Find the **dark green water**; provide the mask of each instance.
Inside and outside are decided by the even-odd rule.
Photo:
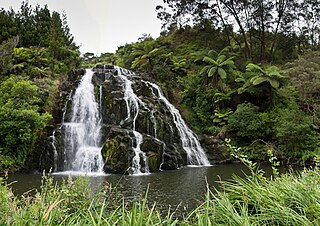
[[[186,167],[179,170],[160,172],[142,176],[116,175],[92,176],[88,178],[93,189],[95,189],[108,184],[117,189],[128,201],[136,197],[142,197],[145,193],[148,186],[149,186],[148,199],[151,203],[156,202],[157,206],[160,210],[166,210],[170,205],[172,210],[176,209],[178,206],[179,211],[186,209],[191,209],[201,203],[207,190],[207,184],[211,187],[218,187],[218,183],[215,181],[224,180],[228,180],[232,179],[232,175],[238,175],[243,177],[245,173],[249,173],[248,169],[243,165],[239,164],[227,164],[208,167]],[[15,194],[21,194],[32,189],[38,189],[41,184],[41,174],[14,174],[9,176],[8,181],[10,183],[16,181],[11,186]],[[53,175],[55,180],[60,181],[64,178],[66,179],[69,175]],[[270,172],[270,168],[265,166],[261,166],[266,172]]]

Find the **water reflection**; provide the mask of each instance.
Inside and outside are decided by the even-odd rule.
[[[245,174],[249,174],[248,170],[244,165],[238,164],[227,164],[208,167],[186,167],[179,170],[161,172],[140,176],[118,175],[98,175],[89,177],[90,184],[94,190],[98,190],[104,186],[111,186],[115,189],[128,201],[132,200],[136,197],[143,197],[149,186],[148,195],[148,201],[152,203],[156,202],[158,210],[167,210],[169,205],[173,210],[178,207],[179,211],[185,209],[192,209],[202,201],[206,192],[207,184],[211,187],[213,186],[217,188],[219,183],[217,183],[220,179],[223,181],[232,179],[232,175],[238,175],[243,177]],[[14,193],[21,194],[31,189],[39,188],[41,184],[41,174],[14,174],[9,176],[8,182],[17,181],[11,185]],[[53,175],[55,181],[61,181],[68,178],[68,175]],[[262,166],[262,167],[269,175],[271,171],[270,167]]]

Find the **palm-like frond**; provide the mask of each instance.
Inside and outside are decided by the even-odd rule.
[[[217,60],[216,62],[214,59],[207,56],[206,55],[203,59],[203,61],[209,64],[216,65],[214,66],[218,66]]]
[[[218,69],[218,73],[221,79],[225,80],[227,78],[227,74],[225,70],[223,68],[219,67]]]
[[[255,72],[259,72],[263,74],[265,74],[265,71],[259,66],[255,64],[251,63],[249,63],[246,67],[247,70],[250,71]]]

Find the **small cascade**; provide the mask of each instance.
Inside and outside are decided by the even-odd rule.
[[[89,172],[102,172],[103,164],[103,160],[101,155],[100,138],[100,115],[98,109],[98,104],[95,99],[94,88],[92,82],[93,70],[87,69],[85,74],[82,79],[72,98],[72,105],[71,118],[69,122],[63,122],[62,126],[64,129],[64,142],[63,157],[64,161],[63,168],[64,171],[72,171],[88,173]]]
[[[145,106],[145,105],[142,100],[137,97],[132,88],[132,83],[127,77],[123,75],[123,72],[128,72],[123,70],[126,70],[118,67],[117,66],[118,75],[124,82],[124,99],[126,103],[127,109],[127,117],[124,121],[128,120],[133,119],[132,126],[133,133],[135,138],[135,147],[133,147],[135,154],[134,159],[133,157],[131,169],[133,175],[139,175],[145,173],[149,173],[148,160],[148,159],[145,153],[141,151],[140,147],[143,141],[143,137],[142,134],[137,131],[136,130],[136,120],[138,116],[140,108],[140,106]],[[143,163],[143,164],[140,163],[142,157]],[[144,169],[141,168],[141,165],[143,165]]]
[[[101,84],[99,87],[99,106],[101,109],[102,105],[102,94],[103,88]]]
[[[182,118],[178,110],[166,99],[161,90],[160,87],[155,84],[150,82],[145,82],[151,87],[156,90],[156,93],[152,91],[153,95],[163,101],[163,102],[170,111],[177,129],[180,135],[183,149],[186,151],[187,155],[188,164],[191,165],[203,165],[208,166],[210,165],[209,161],[206,156],[204,151],[195,135],[191,130],[186,124]]]
[[[58,154],[56,146],[56,139],[55,135],[56,131],[55,129],[52,134],[49,138],[51,139],[51,145],[53,150],[54,158],[54,169],[52,170],[56,170],[57,168],[57,164]]]
[[[153,108],[150,112],[150,119],[153,125],[153,133],[155,138],[157,138],[157,124],[156,119],[154,115],[154,111]]]

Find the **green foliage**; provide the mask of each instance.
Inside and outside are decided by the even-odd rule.
[[[177,225],[178,220],[174,220],[169,210],[167,216],[161,216],[159,211],[155,210],[155,204],[150,206],[148,205],[146,197],[129,203],[125,202],[125,200],[117,196],[117,192],[109,187],[102,188],[95,192],[90,188],[90,184],[88,178],[69,179],[60,185],[55,184],[52,178],[44,177],[41,189],[32,198],[26,194],[18,198],[13,196],[7,185],[6,186],[0,177],[0,207],[1,213],[0,224],[3,225],[63,225],[154,225]]]
[[[274,132],[274,137],[276,141],[279,153],[277,154],[289,154],[293,156],[301,158],[303,155],[309,151],[314,151],[319,145],[319,134],[312,127],[312,117],[308,116],[296,106],[292,106],[291,108],[282,108],[276,109],[270,114],[274,115],[275,119],[272,131]]]
[[[0,75],[2,76],[6,75],[10,72],[11,68],[13,65],[13,61],[12,57],[13,49],[17,46],[19,39],[18,37],[14,37],[2,42],[0,46]]]
[[[219,0],[193,1],[179,0],[163,0],[164,4],[157,7],[158,17],[163,23],[164,33],[170,33],[178,29],[190,31],[186,35],[192,35],[191,31],[195,28],[200,28],[204,31],[199,34],[197,42],[206,47],[215,45],[211,42],[215,40],[219,43],[224,43],[223,46],[232,45],[232,47],[238,49],[244,61],[251,60],[254,62],[265,62],[289,60],[297,57],[297,53],[309,48],[319,48],[319,24],[320,13],[319,5],[314,1],[273,1],[269,0],[261,1],[241,1]],[[210,32],[214,38],[207,40],[202,35],[207,33],[205,32]]]
[[[283,175],[273,180],[261,180],[255,176],[244,179],[235,176],[232,182],[222,182],[222,191],[208,192],[205,203],[193,212],[189,218],[195,220],[192,222],[202,225],[296,225],[318,225],[320,220],[319,210],[320,204],[318,200],[320,196],[319,189],[319,180],[320,176],[318,170],[308,170],[298,175]],[[212,213],[207,216],[206,213]]]
[[[36,86],[30,82],[18,77],[10,77],[0,84],[0,106],[0,153],[8,161],[6,165],[13,163],[12,165],[23,166],[28,153],[31,151],[38,134],[45,126],[51,117],[48,113],[39,113],[39,108],[38,104],[40,100],[37,86]]]
[[[259,113],[259,108],[256,106],[250,103],[244,103],[239,105],[238,105],[237,109],[233,114],[229,116],[228,124],[227,127],[229,131],[233,131],[236,133],[237,139],[256,140],[254,139],[263,138],[265,135],[265,130],[264,128],[265,126],[261,116]]]
[[[215,110],[213,122],[219,126],[222,127],[220,126],[225,126],[227,123],[229,116],[234,112],[229,108],[225,108],[227,109]]]
[[[270,179],[265,178],[263,171],[257,169],[256,164],[250,161],[245,157],[240,157],[254,173],[243,179],[235,175],[232,181],[220,181],[220,188],[212,190],[208,187],[204,201],[194,210],[184,216],[179,217],[172,213],[169,207],[166,215],[159,211],[156,204],[147,202],[148,189],[144,198],[128,202],[119,197],[115,189],[108,186],[96,191],[92,191],[88,178],[69,179],[61,184],[54,183],[52,178],[44,176],[41,188],[32,196],[26,193],[18,197],[13,195],[8,185],[0,177],[0,225],[147,225],[252,225],[320,225],[320,175],[317,167],[313,170],[305,170],[299,173],[279,175]],[[239,156],[235,147],[229,146],[235,150],[235,156]],[[274,155],[270,155],[271,160]]]
[[[41,7],[39,5],[34,8],[25,0],[21,5],[20,11],[16,12],[12,10],[7,11],[0,9],[0,23],[1,27],[0,36],[0,76],[0,157],[1,161],[0,166],[0,171],[19,169],[23,167],[28,156],[34,153],[35,144],[51,118],[49,113],[54,113],[58,111],[60,106],[57,106],[61,97],[61,87],[68,78],[67,75],[71,70],[79,66],[80,61],[78,48],[73,42],[73,38],[68,27],[65,15],[50,11],[47,6]]]
[[[249,63],[247,66],[247,70],[256,74],[255,76],[251,78],[250,82],[251,82],[253,86],[256,86],[266,82],[267,83],[269,83],[272,88],[276,90],[280,87],[280,81],[282,81],[286,77],[282,75],[278,68],[275,66],[270,66],[265,69],[264,69],[257,65],[252,63]]]
[[[234,58],[234,56],[228,57],[224,54],[229,50],[229,47],[227,47],[222,50],[219,53],[214,50],[210,50],[207,54],[208,55],[204,56],[202,60],[207,64],[200,72],[200,75],[205,76],[205,81],[207,81],[207,78],[211,78],[212,76],[212,81],[214,86],[217,86],[220,79],[222,80],[226,80],[228,76],[232,75],[232,71],[235,67]]]
[[[3,30],[0,34],[0,43],[12,37],[16,36],[20,37],[19,47],[58,47],[65,46],[76,51],[77,48],[73,42],[73,38],[71,34],[64,14],[61,15],[56,12],[50,12],[46,4],[42,9],[38,4],[34,9],[31,5],[30,6],[28,1],[23,1],[20,8],[19,12],[0,10],[0,17],[2,18],[1,23]]]
[[[299,103],[302,109],[313,117],[313,122],[319,129],[320,123],[320,97],[319,93],[320,87],[320,51],[309,51],[299,58],[299,59],[285,65],[287,69],[287,73],[286,73],[294,87],[298,90],[298,95]]]

